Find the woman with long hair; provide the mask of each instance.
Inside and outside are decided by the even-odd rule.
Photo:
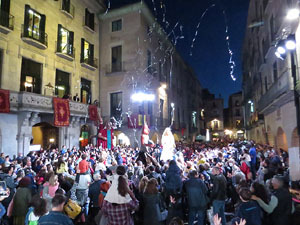
[[[34,195],[32,199],[30,204],[31,206],[28,211],[25,221],[25,225],[34,225],[38,224],[38,222],[39,218],[47,213],[47,201],[39,196],[40,195]]]
[[[255,200],[258,198],[260,198],[264,203],[269,204],[270,200],[270,197],[264,186],[264,185],[261,184],[257,182],[253,182],[250,188],[252,195],[252,199]],[[269,214],[263,210],[263,215],[262,224],[266,225],[270,224]]]
[[[143,224],[146,225],[162,225],[164,221],[160,221],[160,216],[161,211],[163,211],[165,207],[164,204],[163,199],[157,187],[158,186],[158,182],[155,178],[151,178],[148,182],[145,188],[143,198],[143,206],[142,204],[143,210],[143,216],[144,214],[143,220]]]
[[[62,156],[58,158],[57,166],[56,169],[56,173],[59,174],[64,174],[62,173],[68,172],[68,168],[67,163],[65,163]]]
[[[107,193],[102,206],[102,212],[104,217],[107,218],[108,224],[115,224],[132,225],[134,224],[133,219],[131,215],[132,211],[138,208],[138,202],[129,187],[127,178],[126,174],[126,170],[124,166],[117,166],[116,173],[113,178],[112,184]]]

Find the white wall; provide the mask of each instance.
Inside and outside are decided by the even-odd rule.
[[[18,120],[17,115],[13,114],[0,114],[0,127],[2,138],[2,144],[0,141],[0,151],[11,156],[16,155],[17,155],[17,143],[16,138],[18,130]]]

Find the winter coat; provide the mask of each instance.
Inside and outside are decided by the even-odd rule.
[[[207,188],[202,180],[198,178],[191,178],[185,182],[184,189],[187,195],[187,200],[189,208],[190,209],[194,209],[205,210],[207,207],[208,200],[207,195]]]
[[[175,164],[174,165],[170,165],[169,169],[167,170],[166,175],[165,185],[166,189],[171,190],[181,190],[182,186],[181,171],[179,167]]]
[[[159,215],[156,213],[158,213],[156,209],[157,209],[157,205],[160,205],[163,200],[162,201],[162,197],[159,192],[156,194],[144,194],[143,197],[143,214],[144,216],[143,221],[143,225],[162,225],[163,223],[157,220]]]
[[[18,188],[14,197],[12,216],[23,216],[25,217],[28,211],[29,205],[30,202],[32,197],[32,193],[30,189],[25,187],[21,187],[19,188]]]

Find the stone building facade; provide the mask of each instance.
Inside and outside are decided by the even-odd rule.
[[[150,137],[156,143],[160,143],[161,135],[165,128],[171,126],[177,141],[184,137],[192,141],[199,134],[201,126],[200,115],[200,108],[202,103],[201,92],[202,88],[194,72],[184,61],[178,53],[174,45],[170,41],[167,35],[144,2],[124,6],[116,9],[112,9],[100,16],[100,60],[101,64],[100,79],[100,100],[103,117],[107,120],[112,117],[116,118],[121,126],[115,132],[117,143],[122,143],[118,137],[120,135],[133,145],[138,145],[140,141],[141,127],[140,118],[146,116],[151,130]],[[154,97],[153,101],[133,101],[131,96],[136,93],[152,94]],[[129,128],[130,120],[137,125]]]
[[[244,115],[247,138],[259,142],[271,144],[277,150],[282,149],[289,152],[292,179],[300,179],[299,154],[299,135],[297,131],[297,121],[299,121],[299,104],[296,108],[297,96],[295,99],[295,85],[299,80],[299,57],[295,57],[299,54],[300,47],[299,43],[299,18],[293,21],[287,18],[287,12],[291,9],[298,8],[298,1],[294,0],[287,1],[283,0],[273,1],[267,0],[261,1],[255,0],[251,0],[249,10],[246,34],[244,41],[243,52],[243,91]],[[278,59],[275,54],[278,47],[291,36],[296,43],[296,49],[292,51],[288,51]]]
[[[83,125],[89,125],[90,132],[95,132],[95,128],[88,118],[88,104],[99,100],[99,71],[98,67],[99,51],[99,24],[98,15],[105,10],[105,5],[99,0],[70,0],[48,1],[24,0],[13,1],[1,0],[1,15],[7,15],[1,16],[0,27],[0,47],[1,59],[0,88],[10,90],[10,114],[0,114],[0,150],[7,154],[14,155],[28,152],[30,144],[40,144],[46,148],[49,144],[73,146],[78,146],[81,127]],[[52,97],[74,96],[78,94],[78,101],[70,101],[70,127],[53,127],[53,110]]]

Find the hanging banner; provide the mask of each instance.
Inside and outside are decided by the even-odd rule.
[[[6,90],[0,89],[0,113],[9,113],[10,111],[10,102],[9,98],[10,94],[9,90]]]
[[[54,116],[54,125],[57,126],[69,126],[70,112],[69,105],[69,101],[68,99],[54,98],[53,98]]]
[[[89,116],[90,120],[94,121],[98,121],[98,119],[99,119],[97,106],[93,105],[89,105]]]

